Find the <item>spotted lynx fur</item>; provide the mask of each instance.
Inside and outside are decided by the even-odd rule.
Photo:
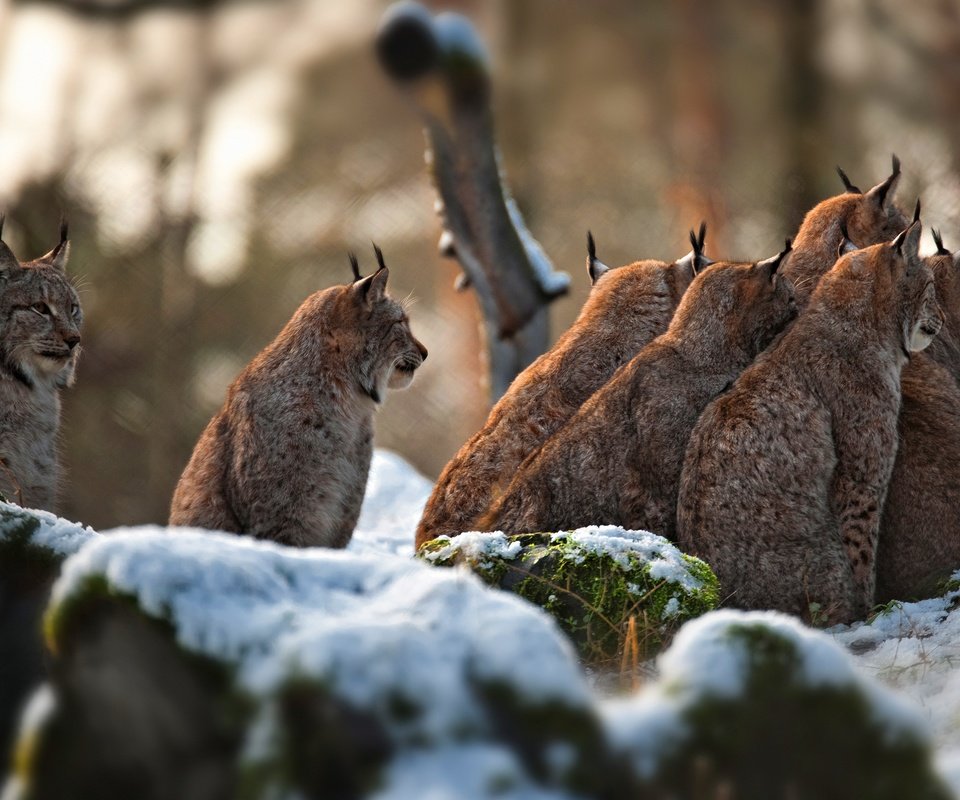
[[[82,314],[78,294],[64,273],[70,252],[67,229],[63,223],[59,243],[47,254],[33,261],[20,263],[7,245],[0,239],[0,492],[10,500],[29,507],[55,510],[60,475],[57,446],[61,412],[60,390],[73,384],[78,360]]]
[[[691,431],[706,403],[722,392],[795,315],[791,284],[776,272],[789,252],[789,248],[773,258],[754,264],[716,263],[694,279],[683,298],[667,331],[647,346],[586,402],[576,415],[538,451],[525,460],[502,498],[481,528],[515,533],[564,530],[592,524],[614,524],[673,537],[677,490],[684,452]]]
[[[428,352],[413,335],[404,308],[385,293],[389,272],[378,249],[379,270],[363,279],[353,258],[355,282],[316,292],[303,303],[277,337],[243,371],[229,388],[225,404],[204,431],[172,497],[170,522],[246,534],[295,546],[346,547],[358,518],[372,456],[373,414],[388,390],[408,387]]]
[[[917,255],[921,223],[915,222],[893,241],[844,254],[815,287],[808,306],[784,336],[744,372],[732,389],[709,405],[692,433],[682,472],[678,510],[679,546],[711,563],[731,604],[743,608],[774,608],[809,618],[816,608],[828,622],[847,622],[863,616],[874,604],[877,542],[881,512],[896,453],[901,371],[910,354],[926,347],[942,325],[930,268]]]
[[[466,443],[444,469],[429,500],[415,535],[417,545],[443,534],[452,535],[472,528],[506,487],[520,462],[569,420],[580,407],[614,372],[665,330],[696,269],[710,262],[703,255],[704,226],[688,256],[672,264],[647,259],[612,270],[596,259],[592,236],[588,240],[588,270],[594,286],[577,320],[555,345],[516,378],[506,394],[493,408],[483,428]]]

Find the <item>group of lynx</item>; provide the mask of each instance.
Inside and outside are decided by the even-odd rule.
[[[960,311],[960,263],[938,242],[937,256],[919,258],[919,205],[912,225],[892,201],[901,168],[895,156],[892,175],[863,193],[840,171],[846,191],[809,211],[789,250],[759,264],[701,263],[672,316],[668,309],[655,319],[661,333],[641,341],[627,366],[592,375],[593,388],[576,396],[561,384],[569,372],[557,362],[611,324],[594,300],[603,284],[599,282],[573,330],[514,384],[492,413],[484,429],[462,448],[440,478],[417,532],[417,541],[474,528],[514,533],[606,524],[648,529],[676,539],[684,551],[703,557],[718,574],[728,604],[748,608],[773,608],[831,624],[862,617],[875,602],[920,595],[960,564]],[[534,406],[531,397],[551,396],[560,395],[564,413],[547,428],[540,420],[553,406]]]
[[[205,429],[176,488],[171,507],[170,523],[246,534],[296,546],[346,547],[358,518],[372,456],[373,414],[388,390],[408,387],[428,350],[412,335],[404,307],[385,293],[389,272],[379,248],[375,248],[379,270],[363,279],[356,258],[350,255],[355,281],[316,292],[303,303],[277,337],[241,373],[230,386],[224,406]]]
[[[59,242],[49,253],[32,261],[20,262],[0,237],[0,494],[23,505],[52,510],[55,506],[59,477],[57,440],[60,424],[60,390],[73,384],[79,353],[82,314],[78,295],[65,273],[69,252],[67,226],[62,222]],[[2,237],[3,219],[0,215],[0,233]]]
[[[588,269],[593,288],[577,320],[555,345],[516,378],[507,394],[494,406],[484,427],[463,446],[441,474],[416,531],[416,546],[442,535],[455,535],[479,524],[481,516],[505,488],[519,463],[565,425],[583,403],[607,382],[613,374],[666,329],[679,302],[695,275],[711,262],[703,255],[705,227],[701,227],[698,237],[692,236],[693,251],[673,264],[645,259],[613,270],[597,260],[592,236],[588,236]]]

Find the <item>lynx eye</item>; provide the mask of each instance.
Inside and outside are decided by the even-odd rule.
[[[47,303],[39,302],[31,305],[29,309],[42,316],[48,316],[52,313]]]
[[[80,313],[80,308],[77,304],[73,304],[71,308],[71,315],[75,318],[79,317]]]

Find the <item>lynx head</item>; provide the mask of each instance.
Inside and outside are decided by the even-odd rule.
[[[929,263],[918,255],[922,226],[918,218],[887,247],[887,258],[892,257],[899,275],[897,299],[897,320],[905,351],[909,353],[919,352],[925,349],[943,328],[944,316],[938,301],[934,275]]]
[[[905,355],[924,350],[939,332],[943,322],[931,265],[918,255],[922,225],[917,219],[891,241],[847,253],[840,258],[823,283],[823,291],[817,292],[844,317],[855,318],[856,329],[878,328],[882,336],[887,330]]]
[[[369,276],[362,278],[356,257],[351,254],[350,259],[354,275],[354,282],[346,288],[340,301],[347,309],[353,334],[352,339],[356,347],[356,376],[362,390],[377,403],[382,402],[387,389],[403,389],[411,384],[415,372],[427,357],[428,351],[412,334],[408,317],[403,305],[386,294],[389,271],[384,262],[382,251],[374,245],[379,270]]]
[[[751,360],[768,346],[773,339],[797,314],[793,285],[780,271],[792,251],[789,238],[784,249],[774,257],[754,263],[717,262],[696,277],[683,299],[668,332],[678,337],[696,336],[702,349],[714,351],[719,343],[725,351],[734,350]]]
[[[908,220],[892,200],[901,175],[899,158],[893,155],[891,175],[864,193],[851,182],[842,169],[837,168],[845,188],[845,193],[822,201],[807,213],[794,241],[794,254],[784,273],[795,282],[798,304],[805,305],[817,282],[835,263],[839,249],[845,243],[853,247],[863,247],[890,241],[907,226]]]
[[[0,364],[16,378],[31,387],[41,384],[56,388],[72,385],[79,353],[82,314],[78,295],[65,273],[69,252],[67,224],[62,222],[59,243],[47,254],[33,261],[20,263],[9,247],[0,238]],[[0,235],[2,235],[2,217],[0,217]]]
[[[960,249],[952,254],[944,245],[943,240],[939,231],[933,230],[933,237],[937,248],[937,252],[923,259],[932,271],[936,288],[938,300],[949,322],[955,321],[960,324]]]
[[[663,324],[667,322],[696,274],[712,262],[703,254],[706,225],[702,223],[698,234],[690,233],[693,249],[688,255],[672,263],[649,259],[635,262],[613,269],[597,259],[595,241],[588,231],[588,247],[587,268],[592,284],[591,292],[578,320],[588,321],[592,326],[606,325],[621,337],[633,334],[650,339],[644,331],[655,319],[667,314]]]

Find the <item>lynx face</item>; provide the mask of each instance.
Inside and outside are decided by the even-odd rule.
[[[408,317],[402,304],[386,294],[386,285],[390,271],[384,266],[373,275],[356,282],[348,288],[348,298],[355,316],[357,332],[362,342],[362,352],[358,365],[358,379],[365,392],[377,403],[381,402],[387,389],[403,389],[411,384],[415,372],[427,357],[428,351],[412,334]]]
[[[50,253],[36,261],[19,264],[7,246],[0,241],[0,360],[16,375],[31,385],[40,382],[62,387],[72,384],[79,350],[82,315],[78,294],[64,273],[67,255],[66,238]]]
[[[920,352],[926,348],[940,331],[944,321],[944,316],[938,302],[933,273],[927,262],[917,259],[908,264],[903,280],[903,295],[901,321],[905,349],[911,353]]]

